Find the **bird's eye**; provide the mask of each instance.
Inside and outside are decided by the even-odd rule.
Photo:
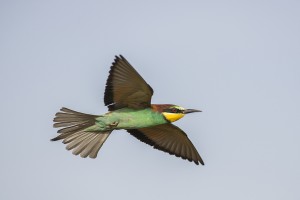
[[[171,112],[172,110],[172,113],[177,113],[177,109],[176,108],[172,108]]]

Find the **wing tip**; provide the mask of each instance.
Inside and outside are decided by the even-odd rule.
[[[199,165],[199,162],[203,167],[205,165],[203,161],[204,160],[198,160],[193,162],[197,165]]]
[[[51,141],[51,142],[60,140],[58,138],[58,136],[49,140]]]
[[[117,55],[115,55],[114,63],[115,62],[119,60],[126,60],[124,56],[121,54]]]

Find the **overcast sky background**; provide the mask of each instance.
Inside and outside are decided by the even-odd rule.
[[[0,3],[0,111],[1,130],[0,149],[1,154],[0,175],[0,199],[64,199],[83,200],[116,199],[177,200],[181,199],[280,200],[300,200],[300,16],[300,1],[295,0],[213,1],[95,1],[70,0],[44,1],[2,1]],[[97,159],[84,159],[74,156],[59,142],[49,142],[57,134],[51,123],[55,114],[63,106],[86,113],[99,114],[107,112],[102,100],[109,69],[116,54],[124,55],[154,90],[153,103],[173,103],[188,108],[202,109],[202,113],[192,114],[175,123],[185,131],[198,150],[206,165],[200,166],[156,150],[140,142],[124,131],[115,131],[101,149]]]

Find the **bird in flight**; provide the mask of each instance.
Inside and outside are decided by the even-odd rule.
[[[106,84],[104,99],[105,106],[107,106],[109,111],[102,115],[92,115],[79,112],[63,107],[60,111],[56,113],[53,126],[60,129],[57,131],[59,135],[50,141],[56,141],[61,140],[66,146],[66,150],[73,150],[73,155],[79,155],[84,158],[88,157],[92,158],[96,158],[100,149],[113,130],[124,129],[139,140],[157,149],[182,158],[199,165],[198,163],[205,164],[194,146],[187,136],[186,133],[171,123],[178,120],[189,113],[198,112],[202,111],[194,109],[188,109],[172,104],[151,104],[151,98],[153,94],[153,90],[124,57],[120,55],[116,57],[112,64]]]

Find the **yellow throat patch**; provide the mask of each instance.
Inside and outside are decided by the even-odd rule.
[[[171,122],[177,121],[178,120],[182,118],[182,116],[183,118],[185,114],[181,113],[174,113],[162,112],[162,113],[167,120]]]

